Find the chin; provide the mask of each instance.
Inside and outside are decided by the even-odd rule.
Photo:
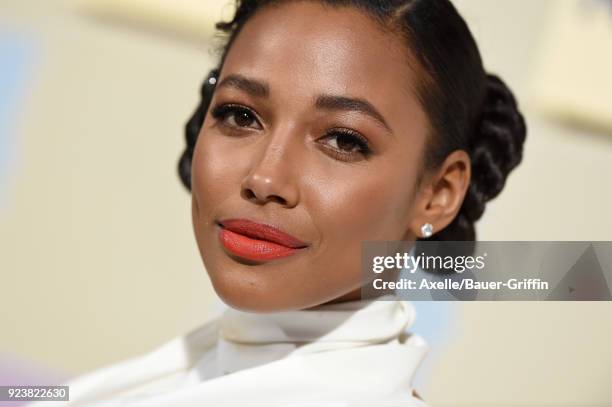
[[[279,312],[304,309],[316,306],[333,299],[334,295],[326,295],[319,289],[312,287],[317,292],[308,292],[304,289],[309,285],[292,281],[287,284],[294,287],[289,288],[282,283],[283,279],[274,277],[279,270],[255,270],[251,269],[245,270],[238,267],[231,269],[224,267],[218,271],[211,267],[208,271],[214,290],[223,302],[232,308],[247,312],[266,313]],[[265,274],[268,278],[262,278]]]
[[[296,294],[289,295],[276,284],[271,283],[264,277],[264,273],[269,276],[275,272],[271,270],[256,270],[251,267],[240,265],[217,267],[211,266],[206,268],[215,291],[222,301],[229,306],[240,311],[267,313],[299,308],[299,304],[296,304]]]

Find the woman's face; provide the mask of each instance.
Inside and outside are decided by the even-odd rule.
[[[229,51],[194,151],[192,170],[192,212],[195,235],[201,255],[216,291],[227,304],[239,309],[262,312],[309,308],[338,298],[356,290],[362,285],[361,243],[370,240],[415,240],[414,227],[416,184],[429,124],[414,92],[417,82],[416,63],[400,38],[382,30],[371,18],[354,8],[331,8],[312,2],[289,2],[283,5],[264,8],[248,21]]]

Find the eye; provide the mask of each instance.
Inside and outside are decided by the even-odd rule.
[[[226,105],[221,105],[214,108],[211,113],[214,118],[226,126],[236,128],[242,128],[261,129],[261,126],[252,110],[244,106],[232,104],[224,104]]]
[[[318,141],[336,158],[343,161],[355,161],[367,158],[371,155],[372,151],[366,138],[360,134],[352,130],[346,129],[332,129]]]

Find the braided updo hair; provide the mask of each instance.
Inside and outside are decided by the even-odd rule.
[[[497,196],[503,188],[508,174],[520,163],[526,134],[526,125],[512,92],[498,76],[485,72],[477,45],[466,23],[449,0],[307,0],[316,1],[332,7],[355,7],[371,16],[385,29],[400,35],[421,64],[421,81],[416,92],[430,120],[431,128],[423,161],[423,170],[434,169],[441,164],[450,153],[456,150],[466,150],[471,158],[472,176],[467,193],[457,216],[446,228],[423,240],[448,241],[475,241],[476,237],[474,224],[483,214],[487,202]],[[229,50],[245,23],[259,10],[266,6],[295,0],[237,0],[236,11],[232,21],[216,23],[216,28],[228,36],[221,53],[219,66],[211,71],[200,89],[201,100],[185,127],[186,147],[179,161],[179,175],[186,188],[191,189],[191,163],[195,144],[215,89],[215,85]]]

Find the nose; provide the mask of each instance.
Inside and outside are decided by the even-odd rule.
[[[261,205],[270,202],[275,202],[289,208],[295,207],[299,200],[299,192],[297,181],[294,176],[294,170],[297,163],[296,159],[290,153],[290,148],[291,140],[284,136],[285,141],[272,138],[271,142],[266,145],[262,143],[263,147],[263,151],[258,154],[254,154],[256,157],[249,173],[243,180],[241,190],[241,195],[246,199],[254,203]]]

